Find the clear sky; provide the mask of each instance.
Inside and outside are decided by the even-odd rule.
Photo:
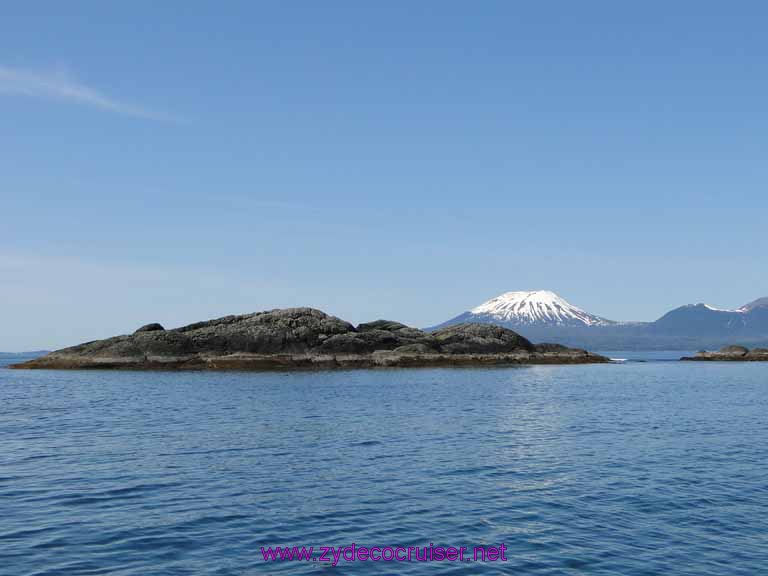
[[[212,317],[296,305],[315,306],[355,322],[384,317],[424,327],[444,320],[506,290],[550,289],[590,312],[616,320],[653,320],[671,308],[694,301],[732,308],[767,294],[768,149],[768,5],[762,2],[412,2],[132,2],[4,2],[0,11],[0,350],[52,348],[126,332],[153,320],[170,327]]]

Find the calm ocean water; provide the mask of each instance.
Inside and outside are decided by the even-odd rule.
[[[393,370],[270,374],[50,372],[0,370],[0,573],[12,575],[77,575],[422,574],[757,575],[768,568],[768,365],[653,362],[620,365],[459,370]],[[345,546],[354,542],[359,546],[507,546],[507,562],[380,563],[264,562],[259,548],[269,546]]]

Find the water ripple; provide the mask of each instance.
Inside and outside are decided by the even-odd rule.
[[[687,575],[760,574],[768,562],[768,488],[764,464],[768,459],[768,388],[762,366],[679,365],[672,363],[628,363],[616,366],[526,368],[511,370],[395,370],[286,374],[233,374],[26,372],[0,370],[0,555],[9,574],[46,576],[104,574],[124,576],[310,574],[486,575],[491,574]],[[259,553],[260,546],[344,546],[354,542],[363,546],[507,546],[507,562],[374,563],[264,562]]]

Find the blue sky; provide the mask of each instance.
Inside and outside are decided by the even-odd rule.
[[[295,305],[314,306],[356,322],[385,316],[419,326],[435,324],[506,290],[551,289],[588,311],[617,320],[652,320],[673,307],[693,301],[733,308],[768,293],[765,269],[768,153],[767,6],[758,2],[380,2],[136,2],[5,2],[0,26],[0,350],[58,347],[129,331],[151,320],[174,326],[210,317]]]

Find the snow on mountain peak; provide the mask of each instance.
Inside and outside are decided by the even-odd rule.
[[[612,322],[591,314],[571,304],[553,292],[545,290],[523,291],[508,292],[494,298],[472,309],[471,314],[488,315],[498,320],[526,324],[567,325],[580,325],[591,326],[612,324]]]
[[[741,309],[737,310],[733,310],[720,308],[712,306],[708,304],[703,304],[703,306],[709,310],[719,312],[741,312]]]
[[[768,297],[763,297],[765,298],[760,298],[741,307],[736,311],[746,313],[761,308],[768,308]]]

